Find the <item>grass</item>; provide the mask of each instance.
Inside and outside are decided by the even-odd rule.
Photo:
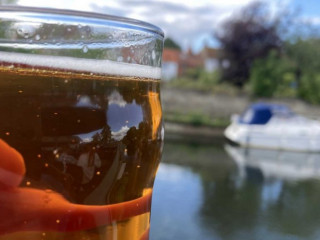
[[[168,122],[178,123],[182,124],[186,124],[194,126],[205,126],[219,128],[224,128],[229,125],[229,121],[230,120],[217,118],[213,119],[206,115],[198,113],[189,113],[185,114],[174,112],[176,113],[165,113],[164,116],[164,120]]]
[[[173,88],[189,90],[199,91],[207,93],[216,94],[222,94],[231,96],[244,95],[242,94],[250,95],[250,89],[247,83],[243,89],[240,89],[230,84],[224,83],[207,83],[202,81],[192,80],[191,80],[187,78],[177,78],[179,79],[174,79],[168,82],[163,83],[163,86],[167,88]]]

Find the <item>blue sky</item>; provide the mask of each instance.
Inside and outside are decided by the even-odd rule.
[[[292,6],[297,7],[301,7],[303,15],[304,15],[312,17],[318,17],[320,20],[320,1],[318,0],[292,0],[291,3]]]
[[[254,0],[160,0],[56,0],[52,1],[34,0],[19,0],[18,5],[60,8],[97,12],[134,18],[152,23],[162,28],[167,36],[171,37],[175,40],[186,50],[190,45],[195,51],[199,51],[205,43],[211,46],[217,46],[217,42],[212,39],[212,33],[220,27],[222,22],[229,17]],[[297,18],[320,26],[320,0],[263,0],[271,4],[274,11],[287,7],[300,8],[301,12]]]

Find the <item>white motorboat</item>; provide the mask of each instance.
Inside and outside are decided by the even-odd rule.
[[[236,144],[245,147],[250,147],[271,149],[297,151],[316,152],[320,152],[320,122],[299,115],[292,112],[288,107],[284,105],[264,103],[257,103],[250,106],[239,116],[232,116],[232,122],[225,130],[224,134],[227,139]]]

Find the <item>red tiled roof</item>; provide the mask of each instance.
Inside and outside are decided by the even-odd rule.
[[[178,63],[180,60],[180,50],[175,49],[171,49],[165,48],[163,51],[163,61],[166,62],[174,62]]]
[[[218,58],[218,54],[219,50],[214,48],[205,47],[205,49],[204,47],[200,54],[205,58]]]

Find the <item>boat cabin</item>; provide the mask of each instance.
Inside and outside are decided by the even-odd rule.
[[[254,124],[263,125],[267,123],[274,116],[278,116],[287,118],[288,117],[292,117],[294,114],[288,106],[282,104],[260,103],[254,103],[256,104],[251,104],[240,116],[238,120],[239,123],[244,124]]]

